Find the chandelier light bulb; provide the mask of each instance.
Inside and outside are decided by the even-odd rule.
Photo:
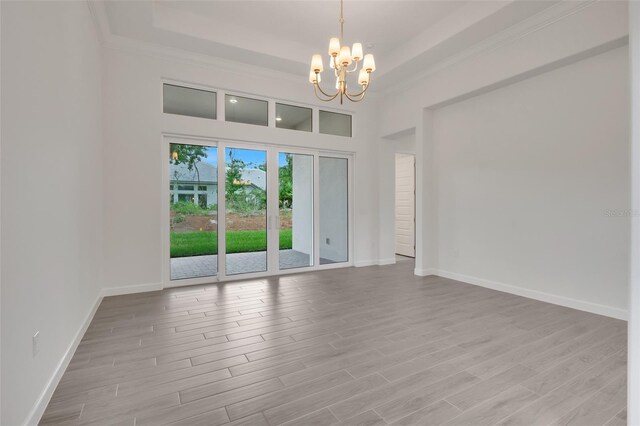
[[[367,73],[365,69],[361,69],[359,73],[358,80],[359,84],[362,85],[368,85],[369,81],[369,73]]]
[[[331,56],[330,59],[330,65],[331,69],[337,69],[335,58],[336,57]]]
[[[309,76],[309,82],[313,84],[318,83],[320,83],[321,79],[321,75],[319,74],[317,74],[317,76],[313,70],[311,70]]]

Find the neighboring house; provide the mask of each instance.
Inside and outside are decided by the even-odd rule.
[[[183,201],[186,202],[192,202],[204,208],[217,204],[217,167],[209,163],[199,162],[196,167],[193,167],[190,171],[187,165],[183,163],[177,164],[170,163],[170,185],[171,201],[175,203]]]
[[[242,179],[245,184],[250,188],[257,189],[264,191],[266,190],[266,175],[265,171],[258,169],[244,169],[242,173]]]
[[[183,201],[197,204],[204,208],[217,204],[218,188],[217,167],[209,163],[203,162],[198,162],[196,171],[195,167],[190,170],[186,164],[170,164],[170,187],[171,201],[175,203]],[[242,173],[242,182],[246,185],[248,194],[257,190],[266,191],[266,174],[263,170],[257,169],[245,169]]]

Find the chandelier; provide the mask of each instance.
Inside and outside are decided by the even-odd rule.
[[[351,49],[344,42],[344,31],[343,0],[340,1],[340,38],[335,37],[330,39],[328,53],[330,57],[330,66],[333,71],[336,78],[336,92],[332,94],[327,93],[320,87],[321,77],[323,70],[323,63],[322,56],[318,54],[313,55],[311,63],[311,68],[309,76],[309,82],[313,84],[315,93],[318,98],[323,101],[331,101],[339,96],[341,105],[344,97],[353,102],[358,102],[362,100],[369,86],[371,72],[375,71],[375,65],[374,58],[372,54],[363,55],[362,43],[354,43]],[[349,93],[347,86],[347,75],[356,72],[360,61],[362,61],[362,66],[359,72],[357,82],[361,87],[360,92]]]

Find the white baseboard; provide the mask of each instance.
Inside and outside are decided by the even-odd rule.
[[[365,260],[363,261],[355,261],[354,264],[355,267],[362,267],[378,265],[378,260]]]
[[[357,267],[362,267],[380,265],[380,266],[387,265],[396,264],[396,260],[395,257],[393,258],[382,259],[372,260],[358,261],[354,262],[354,266]]]
[[[102,289],[101,296],[104,297],[122,295],[162,290],[165,287],[160,283],[153,283],[149,284],[145,284],[128,286],[114,287],[106,287]]]
[[[90,324],[103,298],[109,296],[129,294],[160,290],[163,288],[162,284],[146,284],[120,287],[108,287],[101,290],[91,310],[84,320],[80,328],[74,337],[63,357],[56,368],[54,373],[48,382],[40,396],[30,412],[24,424],[29,425],[37,425],[45,411],[50,400],[73,356],[78,346]]]
[[[418,276],[425,276],[436,275],[436,270],[432,268],[428,268],[424,269],[415,268],[414,270],[414,274]]]
[[[102,300],[102,294],[99,293],[93,307],[85,318],[81,326],[55,370],[37,401],[31,410],[24,424],[29,425],[37,425],[40,421],[52,396],[69,364],[78,346],[90,324]]]
[[[439,276],[487,288],[550,303],[613,318],[628,321],[628,311],[618,308],[552,294],[498,282],[461,274],[440,270],[435,270],[435,274]]]

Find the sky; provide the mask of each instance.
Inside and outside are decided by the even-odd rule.
[[[235,148],[226,148],[225,161],[228,162],[230,161],[229,151],[233,149],[235,158],[243,160],[253,168],[257,167],[259,165],[266,163],[266,151],[262,150],[243,149]],[[203,160],[215,165],[217,163],[216,158],[216,148],[210,148],[207,150],[208,158]],[[286,165],[286,155],[283,153],[279,153],[278,160],[279,166],[283,166]]]
[[[262,150],[243,149],[235,148],[226,148],[225,161],[228,162],[230,161],[229,151],[233,149],[235,158],[243,160],[248,164],[250,168],[255,168],[259,165],[266,163],[266,151]],[[208,156],[201,161],[216,166],[217,164],[217,148],[213,147],[209,147],[206,151]],[[279,153],[278,160],[279,166],[283,166],[286,165],[286,155],[283,153]]]

